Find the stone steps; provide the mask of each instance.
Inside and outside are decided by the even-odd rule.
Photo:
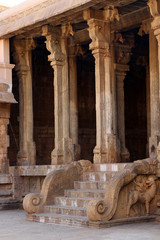
[[[34,215],[28,214],[26,217],[27,220],[36,222],[45,223],[50,223],[66,225],[77,226],[87,226],[89,225],[89,221],[87,217],[71,216],[64,215],[58,214],[44,213],[46,214],[32,214]]]
[[[76,189],[72,190],[65,190],[65,195],[66,197],[77,198],[102,198],[103,200],[105,192],[104,190],[98,190],[82,189]]]
[[[85,217],[87,216],[86,209],[86,208],[75,207],[69,206],[62,206],[52,205],[50,206],[45,206],[44,212],[47,213],[59,214],[63,215],[78,216],[85,216]]]
[[[78,226],[89,226],[96,225],[95,223],[91,223],[87,217],[87,208],[89,201],[95,199],[99,200],[104,199],[105,189],[107,185],[109,180],[113,177],[127,165],[125,164],[94,164],[94,171],[85,172],[83,175],[83,181],[74,181],[74,189],[68,189],[64,191],[64,196],[55,197],[54,205],[45,206],[44,213],[38,214],[31,214],[27,215],[27,220],[31,221],[47,223],[51,223],[67,225]]]
[[[56,197],[55,200],[55,205],[66,206],[78,207],[82,208],[86,208],[90,200],[94,199],[92,198],[79,198],[63,197]]]
[[[118,173],[117,171],[97,171],[93,172],[85,172],[83,175],[83,179],[86,181],[108,181]]]
[[[106,181],[107,182],[103,181],[93,181],[95,182],[91,181],[93,182],[89,181],[75,181],[74,184],[74,189],[86,189],[99,190],[97,189],[101,190],[105,190],[106,187],[108,182]]]
[[[124,166],[125,168],[128,164],[129,165],[133,163],[117,163],[115,164],[109,163],[107,164],[94,164],[94,171],[115,171],[113,172],[118,171],[120,171],[124,169]]]

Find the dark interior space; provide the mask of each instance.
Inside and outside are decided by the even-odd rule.
[[[53,70],[48,59],[49,52],[47,50],[45,44],[45,39],[44,37],[36,39],[36,48],[32,52],[32,60],[33,92],[33,101],[34,123],[34,140],[36,144],[36,148],[37,160],[36,164],[38,165],[51,164],[51,153],[54,148],[54,98],[53,77],[54,75]]]
[[[138,30],[135,30],[135,46],[132,50],[132,55],[130,63],[129,62],[130,67],[130,71],[128,72],[124,82],[125,106],[125,123],[126,141],[126,145],[130,153],[130,162],[138,159],[142,159],[147,157],[146,151],[147,141],[147,116],[146,93],[146,70],[149,63],[149,42],[148,35],[140,36],[137,34]]]
[[[79,137],[79,143],[81,147],[81,159],[86,159],[92,161],[93,161],[93,150],[96,144],[96,123],[95,102],[95,63],[94,58],[89,49],[88,43],[87,45],[82,45],[82,50],[83,54],[78,56],[77,57],[77,71],[78,93],[78,115]]]

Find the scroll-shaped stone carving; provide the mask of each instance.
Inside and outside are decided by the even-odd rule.
[[[149,205],[151,201],[155,196],[156,192],[156,181],[155,183],[156,177],[154,175],[150,175],[145,182],[140,182],[134,181],[134,182],[136,185],[137,190],[131,191],[129,194],[128,202],[127,207],[127,217],[128,217],[130,212],[130,208],[139,201],[140,202],[145,204],[146,212],[147,217],[149,214]]]
[[[55,170],[49,173],[44,180],[42,187],[41,193],[39,194],[30,193],[26,195],[23,201],[23,206],[25,211],[28,213],[32,214],[38,212],[43,212],[43,207],[48,204],[54,204],[54,200],[56,196],[63,196],[65,188],[66,189],[72,189],[74,186],[74,181],[78,181],[81,177],[83,172],[92,168],[92,163],[88,162],[87,160],[85,164],[83,160],[81,160],[68,165],[58,170]]]
[[[106,221],[111,219],[115,213],[116,210],[118,205],[119,195],[122,188],[123,187],[133,181],[138,175],[143,174],[149,175],[154,174],[156,174],[157,168],[157,160],[148,159],[144,159],[144,160],[135,161],[134,163],[130,165],[125,167],[125,169],[120,172],[111,179],[106,188],[104,200],[101,201],[97,200],[91,200],[88,205],[87,210],[87,214],[88,218],[92,221]]]

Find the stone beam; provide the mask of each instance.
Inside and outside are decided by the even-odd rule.
[[[120,16],[120,20],[112,23],[111,27],[112,31],[120,31],[132,29],[140,25],[142,21],[150,18],[150,12],[148,7],[146,5],[146,7],[130,13]]]

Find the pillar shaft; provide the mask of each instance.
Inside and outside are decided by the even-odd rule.
[[[48,60],[50,61],[54,71],[54,104],[55,126],[55,147],[51,154],[51,164],[65,164],[69,163],[73,161],[73,147],[72,140],[70,137],[69,106],[69,90],[68,67],[68,62],[67,43],[67,39],[65,36],[66,29],[63,25],[62,28],[55,28],[53,29],[46,26],[42,28],[43,34],[46,38],[46,46],[48,50],[51,54],[49,55]]]
[[[118,133],[118,137],[120,141],[121,162],[126,162],[129,158],[130,155],[127,148],[126,149],[125,136],[125,115],[124,98],[124,81],[126,74],[126,73],[129,69],[129,67],[130,66],[126,65],[117,64],[116,69],[117,88],[117,117]]]
[[[78,143],[78,105],[77,86],[77,66],[76,51],[76,47],[73,41],[73,39],[70,39],[69,54],[69,83],[70,101],[70,136],[73,142],[74,150],[74,160],[79,160],[80,158],[80,146]]]
[[[14,57],[16,64],[16,69],[19,80],[19,118],[20,124],[19,122],[20,141],[19,148],[20,146],[19,152],[17,157],[18,159],[18,165],[32,165],[36,164],[36,153],[35,144],[33,140],[33,110],[32,83],[32,79],[31,52],[31,48],[32,50],[31,44],[32,44],[31,40],[17,40],[17,38],[14,42]]]
[[[117,145],[117,141],[116,137],[113,132],[113,108],[112,99],[113,101],[112,92],[112,83],[111,85],[112,79],[111,75],[112,69],[112,63],[110,49],[110,21],[105,21],[93,19],[89,19],[88,21],[90,37],[92,41],[90,45],[90,49],[92,50],[93,55],[95,59],[95,74],[96,96],[96,146],[94,150],[94,162],[96,163],[117,162],[117,152],[118,154]]]
[[[157,155],[157,147],[160,140],[160,121],[159,123],[160,115],[160,111],[159,106],[160,96],[159,87],[160,89],[159,76],[158,54],[157,56],[158,50],[158,46],[156,38],[153,31],[151,30],[149,33],[149,55],[150,75],[150,107],[151,115],[150,113],[151,119],[151,136],[149,140],[149,153],[150,157],[155,158]]]

